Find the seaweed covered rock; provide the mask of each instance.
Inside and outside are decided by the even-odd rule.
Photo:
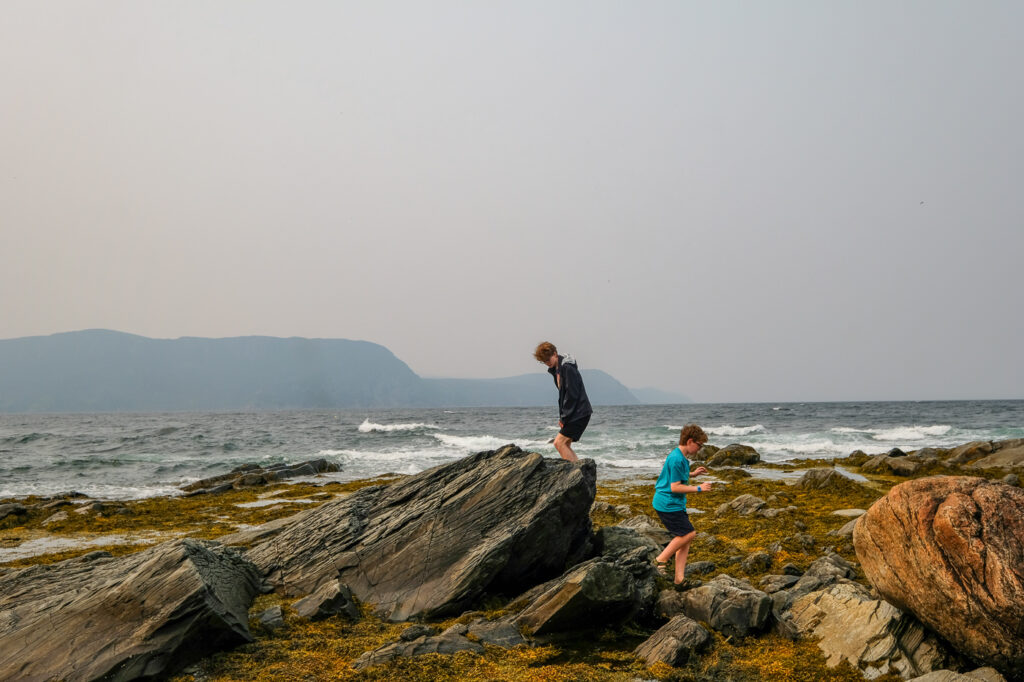
[[[991,665],[1015,678],[1024,676],[1024,490],[979,478],[939,476],[909,481],[894,487],[860,518],[854,530],[854,545],[865,575],[884,599],[915,614],[925,624],[976,661]]]
[[[53,564],[36,566],[4,574],[0,597],[0,680],[128,680],[165,676],[205,655],[253,640],[248,629],[248,609],[259,589],[259,572],[233,549],[188,539],[169,542],[117,559],[100,553]]]
[[[313,592],[326,581],[340,579],[360,601],[376,604],[380,614],[393,621],[457,614],[486,593],[514,594],[557,575],[589,551],[591,531],[589,511],[595,495],[595,465],[591,459],[575,463],[543,457],[511,445],[495,451],[482,452],[386,485],[370,487],[302,513],[276,536],[252,548],[247,554],[265,573],[270,583],[285,594],[300,596]]]

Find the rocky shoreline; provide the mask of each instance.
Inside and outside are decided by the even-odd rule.
[[[277,679],[819,679],[1022,680],[1024,671],[1024,439],[869,456],[859,452],[835,461],[765,466],[751,447],[706,447],[697,455],[725,485],[690,502],[701,507],[685,585],[677,590],[654,570],[650,559],[668,539],[649,506],[654,481],[598,482],[593,462],[569,463],[506,446],[418,474],[349,484],[280,484],[280,479],[326,470],[327,462],[310,462],[272,473],[247,469],[194,486],[189,496],[115,504],[66,496],[0,501],[0,679],[128,680],[176,676],[180,680]],[[92,548],[9,559],[2,553],[53,537],[88,539]],[[784,473],[792,480],[750,475],[750,471]],[[149,548],[120,542],[142,535]]]

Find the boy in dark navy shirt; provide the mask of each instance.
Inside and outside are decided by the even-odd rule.
[[[560,431],[554,440],[554,446],[562,458],[573,462],[579,461],[570,444],[580,439],[590,420],[592,409],[575,359],[567,355],[559,355],[555,346],[549,342],[543,342],[535,348],[534,357],[549,368],[548,372],[553,376],[558,392],[559,416]]]

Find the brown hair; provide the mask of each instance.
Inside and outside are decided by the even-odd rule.
[[[702,428],[695,424],[688,424],[682,428],[680,434],[679,445],[684,446],[691,439],[701,445],[703,445],[708,442],[708,437]]]
[[[542,363],[547,364],[547,363],[551,356],[557,353],[556,347],[551,342],[541,342],[536,348],[533,355],[535,359]]]

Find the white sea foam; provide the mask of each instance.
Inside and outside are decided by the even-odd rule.
[[[367,418],[358,426],[358,431],[362,433],[381,432],[411,431],[425,429],[438,429],[439,427],[433,424],[421,423],[380,424],[372,422]]]
[[[610,458],[595,458],[597,464],[616,468],[639,469],[660,469],[663,463],[663,459],[636,459]]]
[[[497,449],[513,441],[509,439],[501,438],[489,435],[475,436],[458,436],[440,433],[433,434],[433,437],[446,446],[468,452],[477,452]]]
[[[706,432],[710,435],[723,436],[743,436],[758,433],[764,433],[766,430],[764,426],[760,424],[749,426],[735,426],[727,424],[722,426],[706,428]]]
[[[846,453],[850,450],[848,445],[839,445],[829,439],[817,439],[813,440],[765,444],[763,449],[774,451],[779,451],[803,455],[832,455]]]
[[[889,429],[879,430],[871,430],[872,438],[879,441],[906,441],[923,440],[930,437],[934,437],[946,435],[953,427],[949,425],[934,425],[930,426],[902,426]]]

